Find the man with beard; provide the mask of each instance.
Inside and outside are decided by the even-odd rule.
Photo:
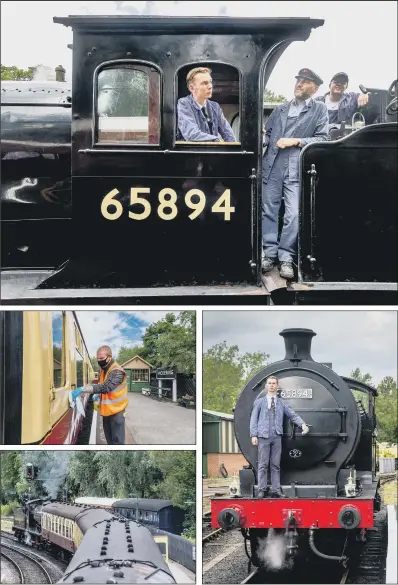
[[[128,404],[127,374],[123,369],[112,357],[112,352],[110,346],[101,346],[97,352],[97,361],[100,368],[99,380],[97,384],[88,384],[82,387],[76,389],[71,392],[71,399],[73,400],[82,393],[94,394],[100,398],[93,397],[93,400],[99,400],[99,408],[100,414],[103,418],[103,427],[105,436],[108,444],[113,445],[125,445],[125,410]]]
[[[323,81],[318,75],[309,69],[305,68],[299,71],[294,89],[294,99],[275,108],[266,122],[264,142],[266,149],[263,159],[262,244],[263,242],[263,257],[262,268],[263,272],[270,272],[279,260],[281,277],[290,280],[294,278],[293,264],[297,255],[298,220],[299,206],[299,168],[300,150],[309,143],[328,140],[328,115],[326,105],[312,98]],[[283,196],[285,209],[282,233],[278,244],[278,221]]]
[[[334,75],[331,80],[329,86],[329,92],[322,96],[317,97],[315,101],[320,101],[325,103],[328,109],[329,125],[339,124],[343,121],[350,124],[353,116],[358,109],[368,103],[369,99],[368,94],[359,93],[346,91],[348,86],[349,79],[347,74],[343,72],[339,72]]]

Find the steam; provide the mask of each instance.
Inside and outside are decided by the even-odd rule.
[[[56,77],[55,76],[55,70],[51,67],[40,64],[36,66],[33,77],[33,81],[55,81]]]
[[[258,554],[261,561],[271,570],[279,570],[286,568],[285,559],[286,551],[285,542],[285,538],[283,534],[276,534],[273,529],[269,529],[267,538],[259,539]]]
[[[37,479],[33,481],[40,483],[46,490],[50,498],[55,499],[60,486],[64,483],[68,469],[68,464],[71,452],[50,451],[42,452],[31,451],[27,452],[21,452],[21,458],[24,466],[23,473],[25,476],[25,468],[26,464],[30,463],[39,467]]]

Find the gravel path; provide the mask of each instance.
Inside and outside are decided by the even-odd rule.
[[[247,576],[248,559],[245,552],[243,538],[240,531],[236,530],[222,534],[219,538],[204,545],[203,550],[203,584],[232,584],[241,583]]]

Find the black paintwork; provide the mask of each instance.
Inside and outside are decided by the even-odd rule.
[[[73,231],[71,259],[62,271],[49,279],[42,287],[80,287],[89,286],[112,287],[255,282],[259,277],[259,197],[261,193],[261,177],[259,172],[252,173],[252,169],[261,169],[261,108],[263,88],[278,58],[291,41],[307,39],[312,27],[320,26],[323,21],[304,19],[121,18],[101,17],[84,18],[54,19],[74,28],[73,52],[72,155]],[[161,133],[159,146],[106,147],[96,144],[91,128],[93,113],[93,77],[102,63],[122,60],[149,62],[162,73]],[[191,64],[210,64],[214,61],[235,66],[240,73],[241,145],[230,148],[212,148],[202,145],[175,145],[175,112],[179,82],[178,71]],[[162,188],[171,187],[177,192],[179,213],[175,220],[163,221],[154,213],[142,222],[127,219],[129,187],[151,187],[151,200],[155,199]],[[116,187],[124,199],[124,218],[112,221],[106,220],[99,211],[104,194]],[[183,197],[190,188],[200,188],[207,196],[206,212],[196,220],[188,219]],[[209,209],[226,188],[230,188],[235,211],[229,223]],[[107,245],[98,253],[98,242],[105,240]],[[255,264],[254,275],[250,265],[252,260]]]
[[[249,284],[260,285],[262,158],[262,92],[279,57],[292,41],[308,39],[311,29],[323,25],[323,20],[300,19],[132,17],[86,17],[55,18],[54,22],[70,26],[74,29],[73,54],[73,97],[68,83],[8,82],[1,101],[15,104],[2,107],[3,141],[7,154],[2,160],[2,268],[16,269],[58,268],[55,273],[37,288],[143,288],[189,285],[203,286]],[[396,207],[394,195],[396,180],[396,122],[366,128],[338,142],[307,146],[302,156],[302,204],[299,249],[299,280],[310,282],[365,282],[370,289],[364,296],[364,304],[396,302],[397,292],[371,291],[373,282],[396,283]],[[120,62],[150,63],[161,74],[160,145],[97,145],[93,120],[95,100],[94,78],[104,64]],[[186,93],[183,80],[189,67],[199,65],[210,65],[221,86],[213,94],[222,104],[229,100],[225,92],[225,74],[232,86],[230,102],[240,104],[241,145],[227,147],[175,144],[177,99]],[[341,302],[359,302],[360,292],[320,291],[315,287],[313,292],[289,293],[284,288],[273,293],[274,304]],[[128,211],[141,211],[129,205],[129,189],[137,186],[151,187],[152,214],[144,222],[128,219]],[[171,187],[177,192],[178,217],[168,222],[156,216],[156,197],[163,187]],[[101,215],[100,206],[105,193],[116,187],[123,205],[123,217],[112,222]],[[205,210],[197,220],[190,221],[183,197],[190,188],[199,188],[208,196]],[[234,211],[229,222],[211,211],[211,206],[224,189],[230,188]],[[314,163],[318,174],[315,223],[308,210],[310,196],[308,170]],[[386,92],[371,90],[379,98],[378,109],[382,111]],[[41,158],[20,158],[20,152],[41,154]],[[19,152],[18,160],[9,160],[13,150]],[[311,264],[306,256],[312,255],[317,260]],[[36,107],[16,106],[35,102]]]
[[[282,485],[301,484],[330,486],[329,491],[324,487],[329,496],[337,495],[339,473],[342,467],[350,462],[359,463],[359,469],[372,471],[372,446],[367,439],[367,430],[363,436],[360,415],[350,387],[357,388],[352,380],[342,378],[326,366],[313,360],[310,353],[312,330],[283,330],[286,349],[285,359],[269,365],[251,379],[240,394],[234,412],[235,435],[240,448],[244,456],[257,474],[257,448],[252,445],[249,433],[249,422],[254,402],[263,390],[266,378],[271,375],[277,375],[281,389],[313,388],[313,399],[282,398],[310,427],[310,433],[305,436],[284,416],[284,422],[281,467],[281,481]],[[369,451],[356,461],[355,457],[361,443]],[[363,384],[361,389],[374,395],[374,390]],[[291,457],[294,449],[302,453],[297,457]],[[370,430],[372,436],[375,427],[371,423]]]
[[[0,385],[0,444],[13,445],[18,445],[21,443],[22,421],[23,354],[23,311],[6,311],[1,313],[1,321],[2,327],[1,331],[2,343],[0,358],[2,362]]]
[[[303,152],[301,160],[302,194],[300,217],[300,267],[302,281],[325,282],[361,282],[366,283],[379,282],[394,283],[398,282],[397,251],[397,199],[398,169],[397,165],[398,135],[396,123],[386,123],[363,128],[338,141],[308,145]],[[315,210],[311,212],[310,179],[308,172],[315,165],[316,174]],[[307,257],[312,255],[316,261],[312,264]]]

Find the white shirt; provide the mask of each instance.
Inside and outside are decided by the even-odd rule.
[[[271,409],[272,399],[272,397],[268,394],[267,393],[268,409]],[[275,398],[275,406],[276,408],[277,399],[278,399],[276,395],[274,398]]]
[[[340,102],[342,98],[340,98],[340,100],[336,102],[331,101],[330,97],[331,96],[327,95],[325,97],[325,103],[327,107],[327,109],[331,111],[336,110],[338,110]]]

